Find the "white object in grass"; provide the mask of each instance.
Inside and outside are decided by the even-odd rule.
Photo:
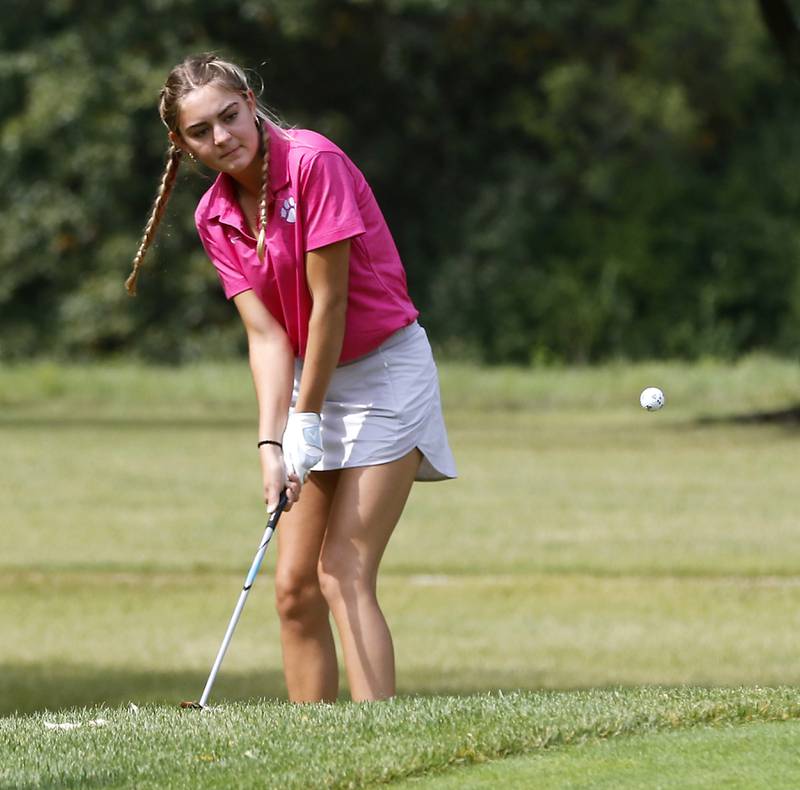
[[[102,718],[97,718],[88,722],[89,726],[96,727],[100,727],[109,725],[109,720]]]
[[[61,722],[59,723],[44,721],[44,725],[46,729],[61,730],[68,730],[75,729],[81,727],[81,724],[77,722]]]

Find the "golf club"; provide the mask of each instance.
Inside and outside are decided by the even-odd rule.
[[[280,516],[287,503],[285,490],[281,495],[278,503],[275,509],[269,517],[267,525],[257,552],[245,580],[244,585],[223,639],[201,697],[199,701],[182,701],[179,707],[200,710],[205,708],[211,690],[231,640],[248,595],[257,575],[268,545],[276,528]]]

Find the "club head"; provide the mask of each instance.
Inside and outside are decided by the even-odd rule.
[[[180,708],[184,709],[203,710],[204,708],[199,702],[193,701],[182,701],[180,704]]]

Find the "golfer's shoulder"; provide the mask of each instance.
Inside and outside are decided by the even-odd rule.
[[[290,154],[297,156],[307,156],[322,152],[329,152],[344,155],[343,151],[331,140],[322,134],[309,129],[302,129],[294,128],[284,132],[287,142]]]
[[[297,169],[301,175],[306,175],[321,167],[343,165],[348,168],[352,166],[350,159],[338,145],[320,133],[305,129],[293,129],[287,132],[288,154],[290,165]]]

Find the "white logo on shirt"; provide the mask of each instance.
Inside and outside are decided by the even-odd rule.
[[[283,204],[280,210],[281,217],[289,223],[294,223],[296,220],[296,204],[293,197],[289,197],[283,201]]]

